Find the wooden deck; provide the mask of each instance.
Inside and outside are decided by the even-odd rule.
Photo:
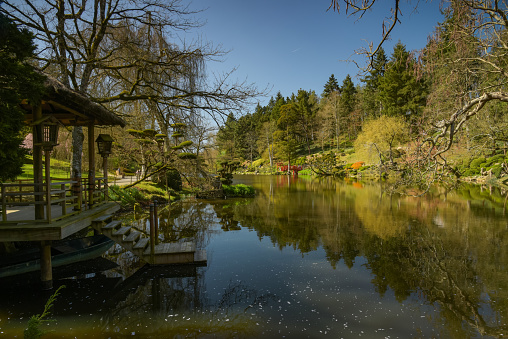
[[[92,221],[92,227],[99,232],[105,235],[127,250],[130,251],[144,261],[152,265],[183,264],[206,265],[207,259],[206,249],[197,250],[195,242],[191,241],[172,243],[162,243],[158,244],[154,238],[149,238],[142,232],[133,228],[132,226],[123,226],[119,220],[114,220],[112,215],[103,214],[103,215]]]
[[[111,214],[119,210],[120,206],[114,202],[104,202],[95,205],[88,209],[75,214],[71,214],[64,216],[60,219],[51,223],[35,222],[26,222],[27,219],[33,219],[34,211],[34,206],[20,206],[9,211],[9,223],[4,224],[0,224],[0,242],[15,241],[31,241],[60,240],[85,228],[91,225],[92,221],[105,214]],[[57,216],[61,215],[61,208],[57,205],[52,206],[52,215]],[[23,223],[15,223],[17,220],[23,220]]]

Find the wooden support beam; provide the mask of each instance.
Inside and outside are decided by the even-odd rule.
[[[33,139],[33,162],[34,188],[34,192],[38,193],[42,192],[43,177],[42,162],[42,146],[39,144],[43,141],[41,139],[42,131],[40,125],[35,125],[32,127]],[[35,220],[44,219],[44,207],[42,203],[35,205]],[[40,120],[42,117],[42,105],[40,104],[36,106],[35,105],[32,112],[34,121]],[[42,202],[44,198],[43,199],[43,195],[35,194],[35,202]]]
[[[43,240],[45,241],[41,241],[41,254],[40,258],[41,270],[41,277],[42,289],[47,290],[53,288],[52,269],[51,256],[51,241]]]
[[[88,180],[89,186],[88,197],[89,201],[88,202],[90,207],[93,205],[94,201],[95,176],[95,145],[94,130],[94,126],[93,122],[88,125],[88,147],[89,163]]]
[[[52,216],[51,215],[51,187],[50,166],[50,155],[51,151],[47,150],[45,152],[45,178],[46,184],[45,182],[46,194],[46,218],[49,224],[50,223],[51,223]]]

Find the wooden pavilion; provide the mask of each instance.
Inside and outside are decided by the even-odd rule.
[[[125,121],[102,106],[91,101],[81,94],[68,88],[54,78],[47,77],[45,84],[45,94],[41,103],[35,106],[25,100],[20,105],[26,111],[25,122],[33,128],[33,180],[1,184],[1,201],[0,242],[27,241],[39,241],[41,245],[41,278],[44,288],[52,288],[51,241],[65,238],[91,225],[93,220],[104,215],[113,213],[119,209],[119,205],[107,200],[107,154],[104,154],[104,177],[95,178],[95,156],[96,152],[94,126],[126,126]],[[88,126],[88,176],[84,178],[59,179],[50,177],[49,159],[52,147],[56,144],[58,125],[67,126]]]

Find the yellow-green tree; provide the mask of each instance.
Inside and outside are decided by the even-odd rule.
[[[380,118],[368,121],[364,124],[362,132],[358,136],[355,142],[355,148],[357,153],[364,159],[373,161],[377,157],[382,165],[387,159],[392,165],[394,156],[394,148],[403,144],[409,141],[408,124],[402,116],[381,116]]]

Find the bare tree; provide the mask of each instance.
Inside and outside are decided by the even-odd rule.
[[[128,114],[137,108],[156,116],[159,126],[167,122],[167,116],[176,110],[193,114],[199,111],[208,113],[215,120],[232,111],[238,111],[254,97],[261,93],[254,87],[244,82],[232,81],[233,71],[204,80],[204,62],[220,59],[225,53],[221,48],[197,41],[189,44],[181,41],[178,37],[179,33],[202,25],[192,17],[199,12],[192,10],[180,0],[134,0],[130,1],[110,0],[49,0],[45,1],[27,0],[6,0],[0,10],[18,23],[32,30],[41,49],[37,59],[42,69],[57,75],[62,82],[73,89],[89,96],[95,101],[121,113]],[[75,127],[73,134],[73,149],[72,176],[80,175],[83,134],[81,127]],[[129,103],[139,101],[143,102],[135,107]]]
[[[451,0],[442,2],[442,8],[450,19],[446,34],[438,29],[430,38],[428,46],[423,52],[420,59],[420,68],[415,71],[420,74],[424,73],[435,83],[448,81],[455,79],[454,85],[457,90],[453,95],[454,100],[441,93],[435,100],[444,103],[437,112],[427,112],[427,124],[421,125],[421,132],[414,146],[414,152],[409,159],[407,169],[422,182],[429,183],[443,175],[443,169],[452,170],[446,156],[457,134],[466,130],[470,119],[480,113],[491,102],[508,102],[506,56],[508,52],[507,36],[508,20],[508,6],[504,0]],[[390,13],[383,26],[382,37],[376,47],[371,43],[368,48],[358,52],[367,56],[370,63],[375,53],[390,35],[396,24],[403,24],[400,19],[400,0],[393,0]],[[374,4],[377,0],[332,0],[329,8],[339,12],[344,2],[346,13],[362,17]],[[415,6],[425,6],[423,2],[418,1]],[[466,43],[467,53],[459,52],[463,50]],[[443,52],[447,50],[455,53]]]

